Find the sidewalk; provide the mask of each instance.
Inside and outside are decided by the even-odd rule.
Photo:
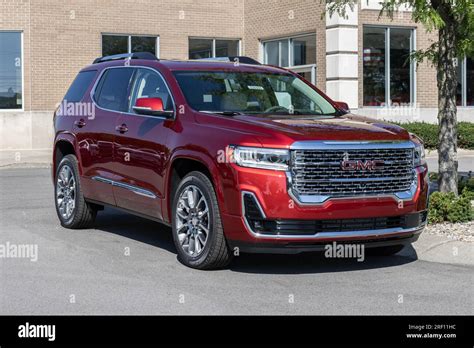
[[[458,172],[465,172],[474,171],[474,150],[458,149]],[[438,172],[438,154],[436,150],[426,150],[426,159],[428,166],[430,172]]]
[[[428,230],[429,226],[421,235],[419,239],[413,245],[417,258],[424,261],[431,262],[451,264],[462,265],[474,265],[474,243],[449,239],[444,236],[430,234]],[[409,248],[405,248],[400,254],[404,256],[414,257],[413,249]]]
[[[20,150],[0,150],[0,168],[5,167],[50,167],[52,160],[52,149],[26,150]]]

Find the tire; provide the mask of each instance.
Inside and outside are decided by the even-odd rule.
[[[372,256],[391,256],[396,254],[402,250],[405,246],[406,245],[392,245],[392,246],[369,248],[367,250],[368,254]]]
[[[200,172],[194,171],[185,176],[179,184],[174,194],[172,206],[172,228],[173,238],[178,254],[178,259],[185,265],[192,268],[203,270],[219,269],[228,265],[232,259],[232,255],[227,244],[224,234],[216,195],[212,184],[208,177]],[[197,203],[190,198],[189,195],[196,197]],[[201,242],[206,236],[204,244]],[[196,218],[190,218],[193,214]],[[206,207],[208,212],[205,215]],[[207,228],[208,233],[204,233]]]
[[[93,224],[96,218],[97,210],[93,205],[85,201],[82,191],[79,174],[77,158],[73,155],[66,155],[61,161],[56,171],[54,186],[54,195],[56,211],[59,219],[62,226],[69,229],[81,229],[90,228]],[[64,192],[65,181],[61,179],[68,173],[68,169],[74,180],[74,193],[69,194],[67,200],[73,202],[73,208],[67,211],[65,209],[65,205],[61,206],[59,201],[63,196],[62,203],[65,199]],[[69,191],[72,192],[71,188]]]

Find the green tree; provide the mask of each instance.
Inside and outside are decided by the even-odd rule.
[[[456,89],[457,83],[456,58],[474,54],[474,0],[380,0],[381,7],[380,16],[386,15],[393,19],[394,13],[402,6],[409,5],[412,10],[412,18],[414,22],[422,24],[428,32],[438,31],[438,40],[434,42],[426,49],[414,52],[412,58],[419,63],[426,59],[434,65],[437,71],[439,139],[438,151],[439,155],[439,169],[438,184],[441,192],[453,192],[458,195],[457,176],[458,161],[457,156],[457,120]],[[329,15],[336,13],[344,17],[348,8],[352,9],[359,4],[357,0],[336,0],[326,2]]]

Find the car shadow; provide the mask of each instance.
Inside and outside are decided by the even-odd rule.
[[[355,258],[326,258],[323,252],[311,252],[293,255],[253,254],[242,254],[242,256],[235,258],[229,268],[234,272],[268,274],[298,274],[346,272],[385,268],[399,266],[413,262],[418,259],[415,249],[411,245],[407,245],[402,251],[395,255],[382,257],[378,256],[366,255],[360,262]]]
[[[260,274],[292,274],[345,272],[384,268],[399,266],[413,262],[418,259],[416,251],[411,245],[407,245],[404,249],[394,256],[379,257],[366,255],[361,263],[356,258],[326,258],[323,251],[290,255],[266,254],[242,254],[234,259],[227,269],[233,272]],[[94,228],[108,233],[112,233],[160,248],[177,255],[172,236],[171,228],[165,225],[111,208],[107,208],[98,214]]]
[[[106,232],[115,234],[157,247],[158,248],[166,250],[174,254],[177,254],[172,237],[171,228],[158,222],[143,218],[112,208],[107,208],[103,211],[99,212],[94,225],[94,229],[100,230]]]

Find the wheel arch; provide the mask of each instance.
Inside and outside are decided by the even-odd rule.
[[[58,136],[55,142],[53,151],[52,168],[52,176],[54,180],[54,178],[57,168],[61,160],[66,156],[70,154],[75,155],[78,160],[79,164],[79,171],[81,175],[82,169],[80,164],[80,160],[75,147],[75,139],[72,135],[64,134],[60,135],[62,136]]]
[[[193,171],[197,171],[201,172],[209,178],[214,188],[220,209],[224,208],[223,199],[223,190],[221,180],[217,166],[210,157],[201,153],[195,153],[187,152],[185,153],[177,154],[171,158],[169,169],[167,172],[166,185],[165,204],[163,204],[163,216],[166,222],[171,222],[171,206],[173,199],[174,193],[179,183],[184,176]]]

